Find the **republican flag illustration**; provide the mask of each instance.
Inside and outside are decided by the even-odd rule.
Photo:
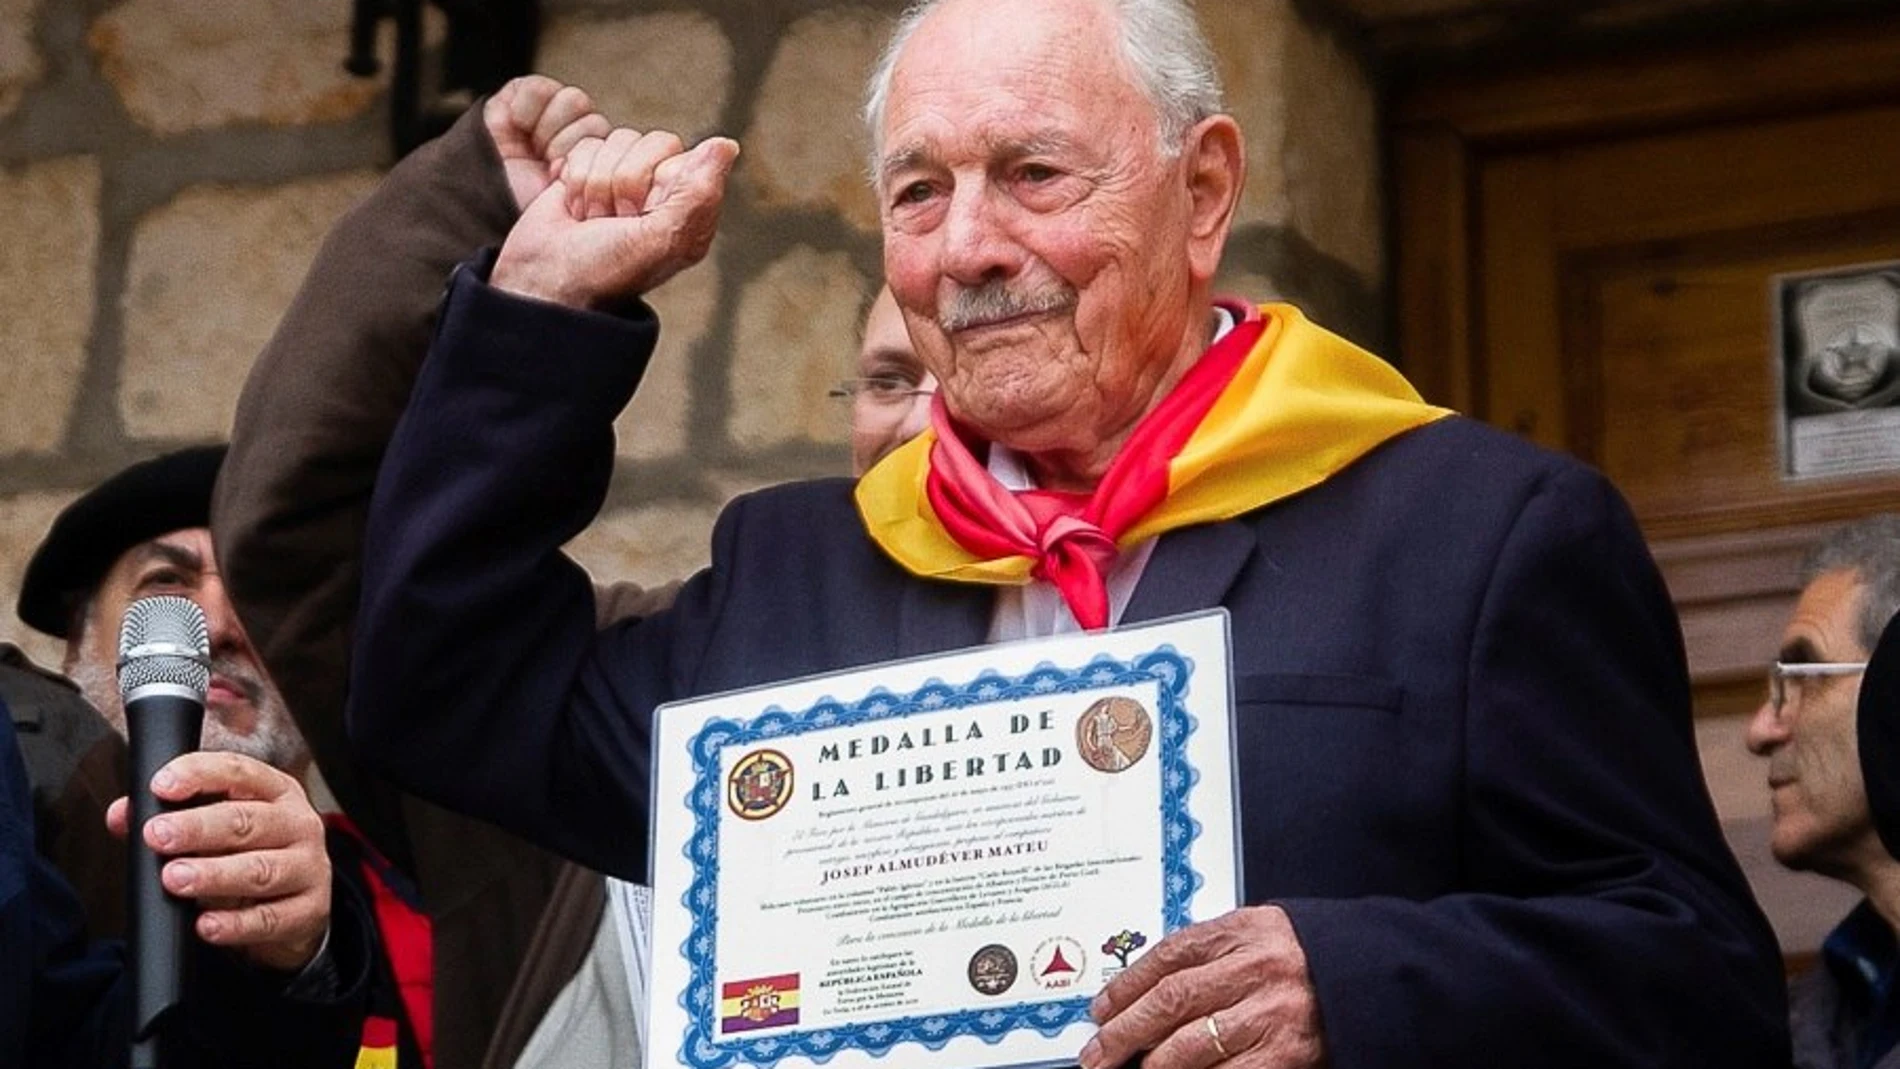
[[[799,1019],[799,973],[790,973],[774,976],[730,982],[722,984],[720,1014],[722,1035],[797,1024]]]

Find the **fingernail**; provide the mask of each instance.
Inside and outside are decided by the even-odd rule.
[[[1104,995],[1098,995],[1091,1002],[1089,1008],[1090,1017],[1098,1023],[1102,1022],[1109,1012],[1109,1004]]]
[[[223,926],[221,920],[215,916],[207,914],[200,917],[199,926],[200,935],[207,940],[214,940],[221,935]]]
[[[158,791],[171,791],[177,787],[177,777],[168,770],[161,770],[154,777],[152,781],[153,788]]]
[[[154,819],[147,824],[149,838],[160,848],[168,848],[176,841],[176,830],[170,822],[162,819]]]
[[[195,882],[196,874],[195,867],[186,862],[174,862],[166,867],[166,873],[174,893],[183,893],[189,891]]]
[[[1101,1050],[1098,1040],[1091,1038],[1082,1050],[1078,1058],[1081,1069],[1097,1069],[1101,1056]]]

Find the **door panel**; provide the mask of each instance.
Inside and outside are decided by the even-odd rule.
[[[1781,476],[1771,282],[1777,275],[1900,259],[1900,21],[1890,19],[1791,36],[1403,87],[1392,96],[1399,361],[1426,395],[1601,467],[1629,499],[1664,572],[1683,622],[1705,771],[1725,827],[1792,960],[1805,960],[1854,896],[1837,883],[1780,869],[1765,850],[1771,815],[1762,762],[1744,751],[1741,738],[1796,592],[1804,552],[1833,522],[1900,505],[1900,474],[1790,481]]]

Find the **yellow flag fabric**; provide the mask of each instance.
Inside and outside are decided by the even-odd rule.
[[[1450,410],[1426,404],[1403,376],[1377,356],[1311,322],[1294,306],[1275,303],[1258,307],[1266,328],[1200,424],[1168,465],[1167,497],[1116,539],[1122,550],[1169,530],[1232,518],[1316,486],[1394,436],[1451,414]],[[1033,562],[1026,556],[980,558],[953,538],[933,511],[927,493],[934,428],[894,451],[861,478],[855,498],[869,534],[891,558],[916,576],[954,581],[1011,585],[1028,583]]]

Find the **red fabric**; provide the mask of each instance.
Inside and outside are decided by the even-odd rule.
[[[948,414],[941,391],[933,401],[931,417],[935,432],[926,484],[927,499],[948,534],[971,553],[981,557],[1025,556],[1032,561],[1031,575],[1052,582],[1082,627],[1095,630],[1108,625],[1107,575],[1118,557],[1116,539],[1168,496],[1170,463],[1195,433],[1260,338],[1266,324],[1255,307],[1223,304],[1239,322],[1200,357],[1177,385],[1134,429],[1091,494],[1007,490],[978,462]]]
[[[429,917],[398,894],[382,871],[388,864],[346,816],[328,813],[326,820],[350,834],[358,843],[364,856],[360,867],[371,890],[379,934],[397,984],[405,1012],[413,1030],[425,1069],[433,1069],[433,956],[432,925]]]
[[[390,1018],[372,1015],[366,1018],[362,1035],[362,1046],[373,1049],[395,1049],[398,1045],[398,1024]]]

